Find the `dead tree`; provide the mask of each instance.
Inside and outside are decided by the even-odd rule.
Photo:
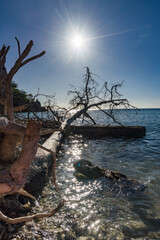
[[[114,109],[121,108],[136,108],[131,105],[127,99],[122,97],[123,96],[119,93],[119,89],[122,85],[122,83],[121,83],[114,85],[110,88],[109,89],[108,84],[106,81],[100,90],[99,87],[98,82],[95,81],[92,76],[93,75],[90,71],[88,67],[86,69],[86,73],[84,79],[84,86],[80,89],[79,90],[72,86],[72,90],[70,90],[68,94],[72,97],[71,98],[70,102],[71,108],[66,112],[70,112],[72,110],[76,110],[76,114],[74,114],[71,118],[67,120],[67,124],[69,124],[75,120],[75,119],[81,117],[82,115],[83,120],[87,118],[91,120],[91,121],[95,126],[96,122],[91,116],[88,110],[93,109],[97,109],[104,113],[104,114],[118,124],[122,125],[121,123],[117,121],[113,114],[114,110]],[[108,108],[108,111],[103,110]]]
[[[13,108],[13,103],[11,86],[11,82],[15,74],[21,67],[30,62],[44,55],[45,53],[44,51],[39,54],[29,58],[25,60],[30,52],[33,45],[33,41],[30,41],[22,53],[21,54],[20,48],[20,44],[17,38],[16,39],[18,46],[18,52],[19,56],[17,60],[14,65],[8,73],[5,67],[6,58],[9,48],[4,45],[0,51],[0,163],[2,168],[0,171],[0,198],[13,193],[17,193],[35,199],[32,195],[26,192],[23,188],[29,173],[30,166],[32,162],[35,157],[37,151],[41,128],[41,123],[33,120],[29,121],[26,128],[23,126],[15,123],[14,120],[13,112],[18,110]],[[36,218],[49,217],[55,214],[63,205],[64,201],[62,200],[59,205],[55,209],[50,212],[46,213],[40,213],[33,215],[25,217],[15,218],[14,219],[10,218],[5,215],[0,211],[0,220],[13,224],[21,222],[30,221]],[[23,143],[21,152],[17,156],[16,151],[16,145],[23,141]],[[53,152],[45,148],[44,152],[45,151],[49,151],[55,159]],[[53,179],[56,185],[55,179],[55,175],[53,175]],[[26,108],[26,106],[21,106],[20,109]]]
[[[77,90],[76,88],[72,86],[72,90],[69,91],[69,95],[72,97],[70,101],[70,105],[71,105],[70,109],[66,110],[66,117],[70,112],[71,116],[65,119],[61,124],[61,131],[58,131],[52,134],[43,145],[45,147],[52,150],[53,152],[57,152],[56,151],[61,142],[62,137],[64,134],[66,129],[78,118],[83,117],[83,119],[87,117],[88,118],[94,123],[92,124],[96,124],[96,121],[90,115],[89,110],[94,108],[95,109],[101,110],[107,116],[111,118],[117,123],[121,125],[115,118],[113,114],[113,110],[116,108],[121,107],[133,108],[133,106],[129,103],[127,99],[122,97],[122,95],[118,92],[118,88],[123,84],[119,84],[113,85],[110,90],[106,81],[103,86],[99,91],[98,87],[98,83],[92,78],[92,74],[87,66],[84,81],[84,85],[81,89]],[[104,111],[104,107],[109,109],[109,111]],[[76,110],[74,114],[72,114],[72,110]]]
[[[24,190],[23,191],[23,187],[25,183],[29,172],[30,166],[34,158],[37,151],[40,135],[41,125],[40,123],[33,120],[30,120],[27,126],[24,136],[22,150],[19,156],[13,164],[9,167],[5,169],[0,171],[0,198],[5,196],[6,195],[11,194],[16,192],[23,195],[30,197],[34,199],[35,198]],[[0,220],[4,221],[8,223],[14,224],[27,221],[30,221],[36,218],[48,217],[52,216],[63,206],[64,202],[65,201],[61,201],[57,208],[47,213],[40,213],[29,216],[22,217],[16,218],[10,218],[5,215],[0,211]],[[11,126],[14,127],[14,125],[6,120],[5,118],[1,118],[1,129],[4,129],[6,132]],[[22,129],[17,127],[17,131],[21,131]]]
[[[12,122],[14,121],[13,110],[14,112],[13,105],[13,99],[11,87],[11,83],[14,76],[19,69],[28,63],[44,55],[46,51],[43,51],[39,54],[34,56],[27,59],[26,58],[30,52],[33,45],[33,41],[31,40],[25,48],[23,52],[21,54],[20,44],[17,38],[16,39],[18,47],[18,52],[19,56],[14,65],[10,70],[8,73],[5,66],[6,61],[6,57],[10,47],[3,46],[0,51],[0,114],[1,116],[5,116]],[[14,133],[10,132],[12,131],[7,130],[7,132],[3,132],[1,128],[0,132],[0,162],[12,162],[15,160],[16,156],[16,145],[19,140],[19,136],[22,135],[22,134],[19,126],[19,131],[15,132],[17,128],[14,128]],[[6,128],[9,129],[9,126]]]

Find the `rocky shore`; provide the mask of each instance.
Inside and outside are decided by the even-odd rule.
[[[35,196],[37,196],[43,189],[48,180],[49,173],[52,167],[53,161],[51,154],[41,149],[38,149],[36,156],[31,166],[29,175],[26,183],[24,189],[28,192]],[[136,127],[102,126],[103,125],[90,126],[70,126],[70,132],[74,134],[80,134],[85,137],[94,138],[117,137],[115,138],[123,137],[130,138],[134,138],[143,137],[145,134],[145,127]],[[0,206],[3,211],[7,216],[12,217],[26,215],[27,211],[30,211],[34,202],[34,201],[24,196],[16,194],[12,194],[0,199]],[[9,235],[15,231],[21,224],[11,226],[0,221],[0,239],[9,239]],[[5,167],[7,166],[1,166],[1,169]],[[85,239],[93,239],[91,238],[82,238]],[[47,144],[45,142],[43,145]],[[82,239],[81,237],[77,239]]]

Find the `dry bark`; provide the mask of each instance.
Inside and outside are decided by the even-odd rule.
[[[41,136],[44,136],[50,134],[54,134],[52,133],[59,131],[64,132],[66,131],[59,128],[55,128],[57,129],[50,129],[41,131]]]
[[[3,117],[0,117],[0,134],[1,138],[0,147],[0,158],[1,162],[13,162],[16,158],[16,147],[17,143],[21,142],[24,135],[25,129],[24,127],[20,125],[13,122],[10,122],[7,118]]]
[[[0,197],[4,197],[6,195],[11,194],[16,192],[32,198],[34,199],[34,197],[22,189],[26,181],[29,171],[30,166],[35,156],[38,146],[38,141],[39,143],[41,125],[40,123],[33,120],[30,120],[27,126],[24,138],[22,150],[18,158],[9,169],[6,169],[0,172]],[[39,213],[29,216],[22,217],[16,218],[10,218],[5,215],[0,211],[0,220],[1,220],[7,223],[14,224],[33,220],[37,218],[50,217],[57,213],[63,206],[64,204],[64,200],[62,200],[58,206],[53,210],[51,212],[45,213]],[[52,153],[53,157],[55,158],[55,157],[54,153],[53,153],[47,149],[43,149],[46,151],[46,150]],[[56,180],[54,174],[54,180],[56,186]],[[5,126],[8,124],[2,124],[1,125]],[[5,120],[4,123],[6,123]],[[55,170],[55,165],[54,168]]]
[[[40,136],[40,132],[41,124],[33,120],[30,120],[27,126],[24,138],[22,150],[17,160],[11,165],[10,169],[7,169],[0,172],[0,197],[2,197],[8,194],[12,194],[12,193],[16,192],[22,188],[26,181],[27,176],[29,171],[30,165],[34,158],[38,147],[38,144]]]
[[[33,45],[33,41],[31,40],[26,47],[22,53],[20,53],[20,45],[18,39],[16,38],[18,44],[18,48],[19,56],[17,60],[14,65],[8,73],[7,72],[5,67],[6,57],[7,54],[9,49],[9,46],[7,47],[4,45],[0,51],[0,90],[1,88],[0,95],[0,104],[4,107],[3,112],[1,109],[1,113],[2,115],[7,114],[8,118],[11,120],[13,120],[13,105],[12,96],[11,83],[12,79],[17,71],[23,66],[31,61],[36,59],[44,55],[45,53],[44,51],[37,55],[27,59],[28,60],[24,60],[30,52]]]
[[[45,53],[44,51],[39,54],[34,56],[27,59],[25,59],[28,55],[30,52],[33,45],[33,41],[31,40],[25,48],[23,52],[21,54],[20,48],[20,44],[17,38],[16,39],[18,46],[18,53],[19,55],[17,60],[14,65],[10,70],[8,73],[5,67],[6,59],[7,54],[9,49],[9,45],[7,48],[4,44],[3,46],[0,50],[0,115],[3,116],[7,116],[8,118],[11,122],[7,125],[7,119],[6,122],[7,126],[2,128],[1,125],[2,125],[4,120],[2,118],[0,121],[0,141],[1,139],[0,148],[0,161],[3,162],[13,162],[16,158],[16,143],[19,142],[19,136],[24,134],[24,128],[16,125],[13,123],[14,119],[13,115],[13,111],[22,110],[22,109],[27,106],[22,106],[17,109],[13,109],[13,99],[11,85],[12,80],[17,71],[23,66],[28,63],[44,55]]]
[[[18,135],[23,136],[25,132],[25,127],[24,127],[21,125],[10,121],[6,118],[4,117],[0,117],[0,133],[2,133],[12,135]]]
[[[6,116],[9,118],[1,117],[0,120],[0,161],[3,162],[3,161],[8,162],[14,161],[10,168],[5,169],[0,171],[0,197],[17,192],[18,193],[30,197],[34,199],[34,197],[22,189],[26,181],[29,171],[31,163],[35,156],[38,146],[40,136],[40,132],[41,124],[38,122],[30,120],[27,126],[26,132],[24,127],[13,122],[14,120],[13,115],[13,111],[18,111],[27,107],[25,106],[21,106],[17,108],[13,108],[13,99],[11,87],[11,83],[13,78],[15,74],[21,67],[30,62],[44,55],[45,53],[44,51],[32,57],[25,59],[30,52],[33,45],[33,41],[30,41],[22,53],[21,54],[20,44],[17,38],[16,39],[18,47],[18,52],[19,56],[17,60],[14,65],[8,73],[5,67],[6,58],[9,48],[4,45],[0,51],[0,112],[1,116]],[[30,216],[12,219],[6,216],[0,211],[0,220],[13,224],[26,221],[30,221],[36,218],[49,217],[55,214],[63,205],[65,201],[62,201],[54,210],[48,213],[41,213]],[[16,160],[16,144],[24,135],[22,150],[18,158]],[[53,178],[56,187],[55,168],[55,162],[53,166],[54,172]],[[52,155],[55,160],[55,153],[49,150],[48,150]]]

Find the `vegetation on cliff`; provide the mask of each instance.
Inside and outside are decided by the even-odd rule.
[[[13,106],[15,107],[20,106],[25,104],[29,104],[33,99],[33,95],[31,94],[27,94],[24,90],[20,90],[18,87],[18,84],[17,83],[13,81],[12,84],[13,100]]]

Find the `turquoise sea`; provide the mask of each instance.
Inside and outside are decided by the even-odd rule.
[[[160,181],[160,109],[142,109],[141,111],[129,110],[118,110],[116,113],[118,119],[125,125],[137,125],[146,127],[146,136],[138,139],[112,139],[90,140],[75,136],[71,136],[65,139],[59,152],[56,171],[60,194],[56,193],[51,179],[46,187],[45,187],[39,200],[40,207],[33,208],[35,212],[44,210],[55,207],[61,198],[66,198],[65,207],[55,216],[35,222],[28,223],[24,225],[16,237],[16,239],[65,239],[91,240],[95,239],[100,240],[125,240],[160,239],[160,189],[159,185]],[[95,180],[88,180],[78,181],[74,176],[73,162],[79,159],[84,159],[89,160],[99,166],[117,171],[127,175],[131,179],[135,179],[146,186],[145,192],[129,192],[123,190],[123,186],[116,186],[114,182],[103,177]],[[92,111],[92,115],[96,116],[99,124],[112,124],[96,111]]]

